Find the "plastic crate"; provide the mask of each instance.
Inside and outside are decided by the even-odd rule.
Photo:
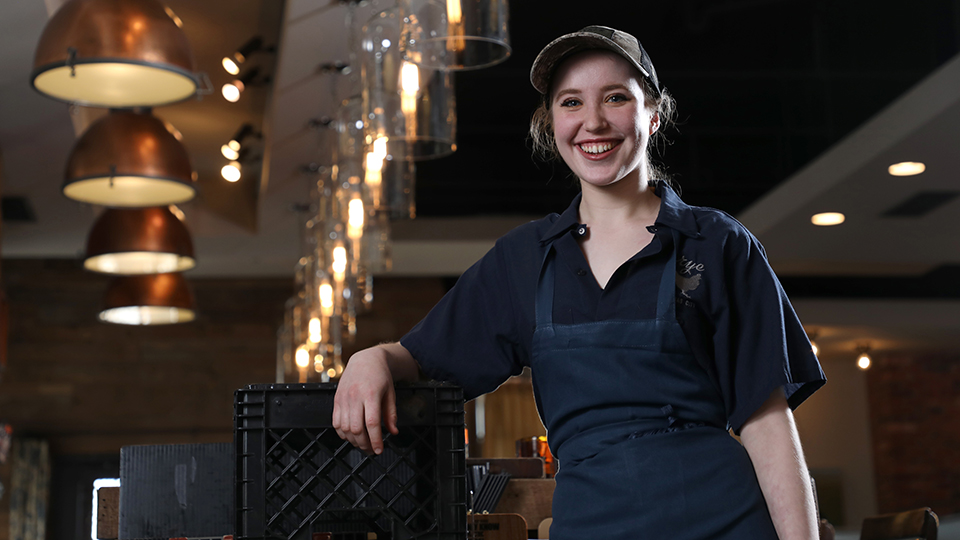
[[[460,387],[439,383],[396,385],[399,435],[387,435],[383,454],[370,457],[339,438],[331,424],[336,383],[252,385],[235,393],[236,497],[236,538],[299,540],[310,540],[317,533],[333,533],[333,538],[366,538],[368,533],[375,533],[378,540],[430,539],[445,540],[466,540],[467,530],[463,395]]]

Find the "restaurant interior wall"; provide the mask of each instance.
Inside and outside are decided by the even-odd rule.
[[[955,351],[942,353],[896,353],[877,355],[867,375],[868,398],[879,511],[889,512],[929,505],[940,517],[960,512],[960,354]]]
[[[0,385],[0,417],[17,427],[17,434],[49,439],[55,459],[116,455],[124,445],[230,441],[232,436],[232,392],[249,383],[272,381],[275,373],[275,331],[282,317],[283,303],[293,291],[292,279],[191,279],[201,313],[197,323],[156,328],[130,328],[99,323],[95,316],[107,278],[84,271],[79,260],[10,260],[3,260],[3,285],[10,296],[10,364]],[[960,384],[960,360],[954,356],[878,355],[870,372],[859,371],[851,359],[838,354],[821,358],[830,383],[798,409],[797,420],[811,470],[825,479],[838,478],[844,526],[855,527],[867,514],[929,504],[943,516],[960,509],[955,449],[960,428],[956,394]],[[428,311],[451,285],[449,278],[379,278],[376,304],[361,320],[357,341],[347,352],[400,337]],[[483,456],[512,456],[517,438],[539,434],[529,380],[520,376],[486,398],[486,433]],[[0,540],[6,539],[6,505],[0,500]]]

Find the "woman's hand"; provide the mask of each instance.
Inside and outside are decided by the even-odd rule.
[[[416,362],[406,349],[396,343],[369,348],[354,354],[350,359],[340,379],[335,397],[332,421],[339,436],[365,452],[379,454],[383,451],[383,424],[391,434],[398,434],[397,413],[394,380],[416,380],[419,370]]]

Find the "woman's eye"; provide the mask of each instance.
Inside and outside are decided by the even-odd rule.
[[[614,94],[607,98],[607,101],[614,102],[624,102],[629,100],[628,97],[622,94]]]
[[[560,105],[562,107],[572,107],[580,105],[580,101],[576,99],[572,98],[568,98],[568,99],[562,101]]]

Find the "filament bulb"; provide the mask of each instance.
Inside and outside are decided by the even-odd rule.
[[[363,201],[359,198],[353,198],[348,205],[348,237],[352,239],[356,239],[361,238],[364,224],[364,212]]]
[[[319,286],[319,294],[321,306],[321,311],[323,316],[328,317],[332,316],[334,304],[333,299],[333,287],[328,283],[324,283]]]
[[[401,85],[402,93],[407,94],[415,94],[420,90],[419,69],[414,63],[404,62],[401,71]]]
[[[306,346],[301,345],[297,350],[295,354],[295,360],[298,367],[305,368],[309,364],[310,356]]]
[[[333,257],[332,268],[336,281],[343,281],[347,262],[346,249],[342,246],[336,246],[333,251]]]
[[[454,24],[459,24],[462,20],[462,12],[460,2],[460,0],[447,0],[446,3],[448,22]]]
[[[322,339],[321,322],[318,317],[314,317],[310,319],[308,324],[309,340],[313,343],[319,343]]]

